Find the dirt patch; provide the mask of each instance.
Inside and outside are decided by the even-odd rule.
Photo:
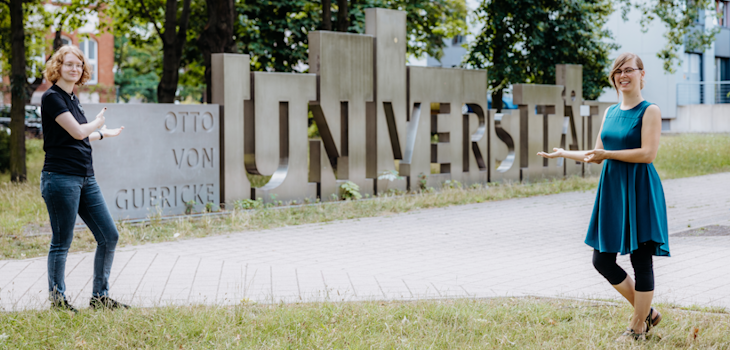
[[[726,236],[730,236],[730,226],[715,225],[711,225],[689,230],[688,230],[673,234],[670,236],[677,237],[707,237]]]

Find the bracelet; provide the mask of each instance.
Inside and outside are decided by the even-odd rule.
[[[100,136],[100,139],[101,141],[104,137],[103,133],[99,130],[96,131],[98,132]]]

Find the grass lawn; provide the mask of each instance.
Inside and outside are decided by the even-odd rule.
[[[662,179],[668,179],[688,177],[723,172],[730,172],[730,135],[726,134],[681,134],[671,135],[662,135],[660,142],[660,147],[654,163],[658,173]]]
[[[236,348],[259,349],[526,349],[727,349],[730,345],[730,316],[726,313],[701,313],[658,305],[664,319],[645,343],[616,344],[614,340],[624,329],[632,311],[628,304],[619,306],[598,302],[529,298],[497,298],[491,299],[429,300],[411,302],[370,302],[261,305],[164,307],[109,312],[84,310],[77,314],[49,310],[0,313],[0,347],[11,349],[135,349],[149,348],[170,349],[223,349]]]
[[[244,211],[233,211],[229,215],[163,222],[153,221],[146,225],[119,224],[121,246],[133,245],[199,237],[240,231],[265,229],[291,225],[386,215],[420,209],[549,194],[571,191],[584,191],[594,189],[598,178],[574,178],[528,184],[495,184],[466,189],[444,189],[436,193],[421,193],[416,195],[324,204],[312,206]],[[23,184],[10,184],[8,174],[0,174],[0,259],[16,259],[42,256],[47,254],[50,235],[28,235],[27,232],[49,231],[47,211],[39,190],[39,175],[43,161],[42,140],[28,140],[28,182]],[[682,135],[666,135],[662,137],[659,153],[654,163],[661,177],[665,179],[700,175],[730,171],[730,135],[686,134]],[[71,251],[89,251],[95,249],[96,244],[92,234],[87,230],[76,233]]]

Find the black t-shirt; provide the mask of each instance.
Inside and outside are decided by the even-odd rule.
[[[86,124],[87,120],[77,97],[69,94],[55,84],[43,94],[41,102],[42,125],[44,141],[45,161],[43,171],[54,172],[82,176],[93,176],[92,151],[88,137],[82,140],[75,140],[55,119],[64,112],[70,112],[79,124]]]

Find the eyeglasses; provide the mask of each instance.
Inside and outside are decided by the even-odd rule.
[[[83,64],[76,64],[68,63],[64,63],[63,66],[64,66],[68,69],[77,69],[82,70],[84,66]]]
[[[623,73],[627,75],[629,75],[633,73],[635,71],[640,71],[643,69],[639,68],[635,68],[629,67],[622,70],[621,69],[617,69],[614,71],[614,75],[619,76]]]

